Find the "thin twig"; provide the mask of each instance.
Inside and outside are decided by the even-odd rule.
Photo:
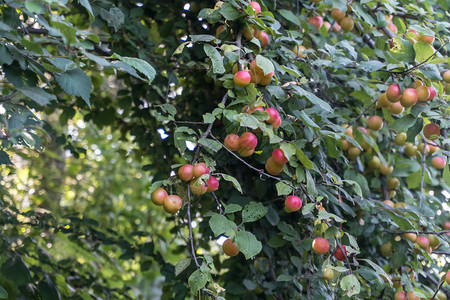
[[[350,127],[362,117],[373,105],[375,105],[378,100],[379,99],[375,99],[368,107],[363,110],[365,111],[362,111],[358,117],[351,122],[347,127],[348,128]]]
[[[437,289],[434,294],[430,300],[436,299],[435,298],[439,291],[442,287],[445,281],[446,280],[442,280],[439,284],[437,288]]]
[[[364,31],[364,30],[360,22],[356,22],[357,27],[359,31],[363,34],[363,40],[370,48],[374,49],[375,47],[375,43],[371,37],[368,34],[364,34]]]
[[[187,186],[188,203],[187,206],[187,210],[189,233],[189,237],[192,255],[192,258],[193,256],[197,268],[200,268],[195,251],[193,236],[193,231],[191,219],[191,214],[190,210],[191,206],[190,187],[189,183]]]
[[[212,193],[213,197],[214,197],[217,204],[218,209],[220,214],[223,215],[224,215],[224,213],[222,207],[222,206],[215,193],[213,191]]]

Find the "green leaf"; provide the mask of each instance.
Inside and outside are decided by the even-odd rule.
[[[315,207],[315,204],[313,203],[309,203],[305,205],[302,210],[302,214],[305,215],[306,215],[312,212],[312,211]]]
[[[215,152],[219,151],[222,147],[222,145],[218,142],[214,140],[206,138],[201,138],[199,141],[199,143]]]
[[[1,269],[2,274],[12,281],[18,285],[25,285],[31,281],[31,276],[30,271],[28,267],[20,256],[13,256],[5,261],[2,266]]]
[[[0,287],[0,299],[8,299],[8,294],[6,290],[1,286]]]
[[[284,282],[293,280],[293,277],[290,275],[284,274],[280,274],[277,278],[276,280],[279,282]]]
[[[330,218],[336,219],[335,220],[335,221],[340,222],[344,222],[346,221],[336,215],[331,213],[329,213],[324,210],[320,210],[318,216],[318,217],[320,220],[324,220]]]
[[[360,283],[357,278],[353,275],[348,275],[341,279],[340,283],[340,287],[345,291],[346,291],[347,296],[351,297],[352,296],[357,295],[360,293],[360,289],[361,289]]]
[[[281,150],[282,149],[285,156],[288,160],[288,162],[291,158],[292,157],[296,155],[297,147],[292,143],[282,143],[280,146]]]
[[[72,26],[68,24],[61,22],[52,22],[52,25],[56,28],[58,28],[65,38],[67,44],[74,44],[78,42],[76,35],[76,29]]]
[[[198,269],[191,274],[188,280],[188,283],[193,293],[194,294],[195,294],[207,284],[209,277],[209,272],[203,272],[199,269]]]
[[[246,259],[249,259],[255,256],[261,252],[262,248],[262,244],[256,238],[252,233],[245,231],[238,231],[236,234],[235,242],[238,249],[244,254]]]
[[[51,94],[49,94],[42,89],[38,87],[22,87],[17,89],[19,90],[19,91],[32,100],[38,104],[42,106],[44,106],[48,104],[51,100],[56,100],[56,96]]]
[[[231,182],[236,189],[242,194],[242,189],[240,184],[237,180],[237,179],[232,176],[225,174],[221,174],[224,180]]]
[[[300,27],[302,26],[301,22],[300,22],[298,17],[294,15],[291,11],[282,9],[278,11],[282,17],[283,17],[287,20]]]
[[[33,42],[25,39],[22,39],[21,42],[22,46],[23,46],[29,50],[30,51],[37,52],[35,53],[43,54],[43,50],[41,45],[38,43]]]
[[[242,221],[247,223],[256,221],[264,217],[268,210],[267,209],[262,203],[258,202],[259,203],[251,201],[250,204],[245,206],[243,211],[242,212]]]
[[[296,156],[300,161],[303,165],[305,167],[308,169],[313,169],[314,167],[313,163],[309,160],[309,159],[300,148],[297,148],[296,152]]]
[[[312,93],[307,91],[300,87],[295,85],[291,85],[300,96],[305,97],[313,104],[318,106],[322,109],[328,112],[333,112],[333,110],[331,106],[326,102],[318,97]]]
[[[298,114],[298,116],[303,122],[304,123],[310,127],[315,128],[320,128],[304,111],[300,111]]]
[[[88,11],[90,18],[91,22],[92,21],[95,19],[93,13],[92,8],[88,0],[78,0],[79,4],[86,8],[87,12]]]
[[[210,218],[209,223],[210,227],[213,232],[215,236],[219,236],[219,235],[224,233],[228,235],[230,231],[234,230],[236,228],[236,224],[224,216],[219,214],[214,213],[214,215]]]
[[[274,67],[273,62],[261,55],[257,55],[256,58],[256,62],[257,66],[263,69],[264,75],[266,75],[272,72],[274,72]]]
[[[223,61],[222,57],[218,51],[212,46],[208,44],[204,44],[204,50],[207,56],[211,59],[214,74],[222,74],[226,71],[223,65]]]
[[[361,62],[358,66],[358,68],[368,72],[371,72],[376,71],[385,67],[385,64],[381,62],[376,60],[371,60],[373,61],[365,61]]]
[[[118,8],[116,7],[112,7],[108,11],[102,8],[100,12],[101,17],[108,23],[108,25],[113,27],[116,32],[122,27],[125,22],[125,16],[122,11]]]
[[[390,49],[390,52],[393,57],[398,60],[398,61],[407,63],[412,62],[415,60],[415,52],[413,46],[409,41],[399,37],[394,37],[393,39],[394,47]]]
[[[363,261],[367,262],[375,271],[378,274],[384,278],[386,278],[391,285],[392,283],[390,277],[382,268],[370,260],[368,259],[360,259]]]
[[[191,261],[191,259],[189,258],[184,258],[177,262],[177,264],[175,266],[175,276],[177,276],[181,273],[190,265]]]
[[[236,19],[240,16],[241,13],[234,7],[229,3],[225,3],[227,2],[223,3],[219,11],[220,14],[226,19],[230,21],[232,21]]]
[[[148,84],[151,84],[154,79],[156,75],[156,72],[154,68],[147,62],[141,59],[137,58],[127,57],[123,57],[115,53],[112,56],[112,58],[116,58],[132,67],[146,76],[148,80],[147,79]]]
[[[12,161],[11,161],[9,156],[5,151],[0,149],[0,165],[13,165]]]
[[[434,49],[430,44],[423,42],[419,41],[414,44],[415,55],[416,53],[415,59],[420,63],[421,63],[429,59],[434,53]]]
[[[407,185],[408,185],[408,189],[414,189],[420,187],[421,177],[422,170],[418,170],[418,171],[411,173],[410,173],[406,179]]]
[[[247,127],[252,129],[256,129],[259,127],[260,123],[256,117],[252,115],[245,113],[241,113],[235,116],[235,120],[239,122],[241,127]]]
[[[277,194],[278,196],[287,195],[291,193],[292,192],[292,188],[283,182],[277,182],[276,184]]]
[[[36,3],[36,1],[25,1],[25,7],[30,13],[35,14],[40,14],[42,11],[42,5],[40,3]]]
[[[393,124],[391,125],[391,129],[392,129],[398,133],[403,132],[409,128],[416,122],[417,118],[410,114],[408,114],[399,119],[395,120]]]
[[[64,91],[74,96],[80,96],[87,104],[90,108],[90,94],[92,90],[92,83],[90,79],[81,69],[78,68],[64,72],[62,75],[55,75],[55,79]]]
[[[242,207],[240,205],[233,203],[225,206],[225,212],[224,210],[225,214],[227,214],[234,213],[242,210]]]

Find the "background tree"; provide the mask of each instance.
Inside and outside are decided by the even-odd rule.
[[[422,2],[348,1],[165,1],[2,1],[0,9],[1,142],[0,156],[2,183],[0,299],[184,299],[189,298],[250,299],[445,299],[448,294],[449,216],[449,95],[450,91],[448,2],[444,0]]]

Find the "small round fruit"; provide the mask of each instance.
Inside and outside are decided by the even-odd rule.
[[[235,151],[238,150],[239,146],[239,136],[235,134],[228,134],[225,139],[224,142],[225,147],[231,151]]]
[[[266,109],[265,112],[269,114],[269,119],[265,121],[272,124],[273,123],[279,118],[279,112],[274,108],[270,107]]]
[[[378,97],[377,106],[375,107],[380,108],[390,108],[388,107],[392,104],[391,103],[387,98],[387,94],[385,93],[383,93]]]
[[[351,31],[354,27],[354,22],[352,18],[348,17],[344,17],[339,23],[343,31],[347,32]]]
[[[397,291],[394,296],[394,300],[407,300],[407,297],[405,292],[401,291]]]
[[[439,240],[435,235],[431,234],[427,236],[429,237],[428,238],[430,242],[430,246],[433,250],[438,248],[440,245],[441,244]]]
[[[450,271],[448,271],[446,275],[446,283],[450,285]]]
[[[326,268],[324,269],[323,270],[323,278],[327,281],[331,281],[329,280],[333,279],[334,275],[334,271],[332,269]]]
[[[302,58],[306,57],[306,54],[304,53],[306,49],[303,45],[296,45],[292,50],[296,55],[298,57],[304,57]]]
[[[376,115],[374,115],[369,118],[367,122],[369,129],[376,131],[380,130],[383,126],[383,119],[380,117]]]
[[[338,22],[345,18],[345,13],[343,12],[338,8],[333,8],[331,12],[331,17]]]
[[[392,190],[388,191],[388,196],[390,199],[395,197],[396,195],[396,191],[395,190]]]
[[[320,16],[315,16],[310,18],[307,20],[307,24],[308,23],[314,26],[319,30],[320,28],[323,24],[323,18]]]
[[[251,156],[254,152],[255,151],[254,147],[253,149],[245,149],[239,148],[238,150],[238,154],[243,157],[247,157]]]
[[[413,291],[410,291],[407,293],[409,300],[420,300],[420,297],[416,295],[415,295]]]
[[[330,246],[329,241],[323,238],[317,238],[313,240],[312,247],[316,254],[320,254],[320,255],[328,253],[330,249]]]
[[[403,202],[399,202],[395,203],[394,207],[397,208],[401,208],[406,209],[406,204]]]
[[[386,92],[387,98],[390,102],[394,103],[400,100],[401,98],[401,90],[399,85],[397,84],[391,84],[388,88]]]
[[[263,32],[265,31],[261,31],[257,34],[256,38],[260,41],[261,47],[265,47],[269,42],[269,38],[267,34],[267,33]]]
[[[447,300],[447,297],[445,293],[440,290],[439,290],[436,296],[436,299],[441,300]],[[447,284],[450,284],[450,283],[447,282]]]
[[[212,176],[211,175],[207,181],[207,192],[211,192],[216,191],[219,187],[219,182],[216,177]]]
[[[247,40],[251,40],[253,38],[257,36],[258,32],[255,26],[253,25],[248,26],[248,25],[242,30],[242,34]]]
[[[381,165],[381,161],[377,156],[373,156],[368,162],[368,164],[367,162],[369,168],[373,170],[375,169],[379,169],[379,168]]]
[[[384,244],[381,247],[381,252],[384,257],[389,257],[392,252],[392,243],[390,242],[388,242]]]
[[[257,145],[258,141],[256,135],[250,132],[244,132],[239,139],[239,150],[247,150],[254,149]]]
[[[432,159],[431,163],[434,168],[439,169],[444,169],[446,164],[446,162],[444,158],[440,156],[436,156]]]
[[[392,177],[387,180],[387,186],[388,190],[393,190],[397,189],[400,185],[400,182],[398,178],[396,177]]]
[[[411,143],[407,143],[404,150],[405,155],[407,155],[409,157],[414,157],[418,155],[418,150],[416,146]]]
[[[394,202],[390,200],[385,200],[382,202],[389,206],[393,208],[394,208]]]
[[[417,235],[414,233],[405,233],[404,232],[403,237],[406,239],[412,242],[415,242],[417,238]]]
[[[399,100],[398,102],[392,103],[389,108],[388,108],[391,114],[397,115],[401,114],[404,110],[404,108],[400,102]]]
[[[179,178],[184,181],[190,181],[194,176],[193,172],[194,168],[192,165],[188,164],[186,164],[179,168],[178,173]]]
[[[409,88],[408,88],[404,90],[400,100],[400,102],[402,105],[402,106],[406,108],[415,105],[418,100],[418,95],[415,89]]]
[[[382,164],[381,164],[379,168],[380,173],[386,176],[387,175],[391,174],[393,171],[393,166],[386,166]]]
[[[168,195],[165,189],[161,188],[157,188],[154,192],[151,193],[151,200],[155,205],[162,206],[164,202],[164,200]]]
[[[424,36],[420,37],[420,40],[425,43],[432,44],[433,44],[433,43],[435,39],[435,37],[427,36]]]
[[[251,1],[250,4],[250,5],[253,9],[254,10],[256,15],[260,13],[261,11],[261,7],[259,3],[255,1]]]
[[[265,168],[269,174],[275,176],[279,175],[282,171],[283,169],[283,165],[281,164],[276,163],[273,158],[274,157],[269,157],[265,165]]]
[[[427,124],[423,129],[423,133],[425,137],[429,140],[433,140],[437,139],[440,135],[440,126],[436,124]]]
[[[167,213],[174,214],[180,210],[182,206],[182,200],[179,196],[175,195],[168,195],[164,200],[163,207],[164,205],[164,209]]]
[[[283,165],[287,163],[288,161],[288,160],[285,156],[283,150],[280,148],[278,148],[274,150],[272,154],[272,159],[273,157],[274,162],[280,165]]]
[[[332,32],[336,33],[340,31],[342,29],[340,25],[337,23],[336,22],[332,28]]]
[[[428,101],[432,100],[436,95],[436,90],[435,92],[434,88],[430,87],[428,87],[430,94],[429,98],[426,100]]]
[[[392,33],[396,34],[398,33],[398,29],[396,25],[392,23],[391,22],[388,26],[388,29],[392,31]]]
[[[358,147],[353,146],[349,146],[351,147],[348,149],[347,157],[352,160],[356,160],[356,158],[360,155],[361,151]]]
[[[195,195],[202,195],[206,193],[208,189],[204,181],[199,179],[195,179],[190,181],[190,185],[189,183],[191,193]]]
[[[394,277],[395,278],[392,278],[393,286],[396,290],[397,289],[401,286],[401,277]]]
[[[450,70],[448,70],[444,72],[443,75],[443,80],[448,83],[450,83]]]
[[[336,259],[340,261],[344,261],[345,260],[345,256],[343,252],[343,250],[348,257],[348,251],[347,253],[346,247],[345,245],[341,245],[342,249],[338,247],[336,247],[333,255]]]
[[[231,257],[235,256],[239,254],[239,250],[234,242],[231,241],[231,239],[226,239],[228,240],[225,240],[222,246],[223,252],[227,255]]]
[[[285,200],[285,210],[288,212],[294,212],[300,210],[301,206],[302,206],[302,202],[300,198],[296,196],[288,196]]]
[[[261,85],[265,86],[271,83],[274,73],[272,72],[270,72],[270,73],[261,78],[260,82],[258,83]]]
[[[219,25],[221,26],[217,27],[216,32],[216,38],[218,38],[220,34],[226,30],[225,25]]]
[[[430,91],[429,87],[425,86],[420,86],[414,89],[416,90],[418,96],[418,100],[421,101],[428,101],[428,99],[430,96]]]
[[[248,85],[249,84],[251,80],[251,76],[249,72],[247,71],[239,71],[234,75],[234,79],[233,79],[236,86],[240,87],[244,87]]]
[[[281,126],[282,120],[280,116],[278,119],[277,117],[277,120],[272,124],[273,128],[273,129],[277,129]]]
[[[346,151],[350,148],[351,144],[351,143],[344,138],[343,137],[340,141],[342,142],[343,146],[342,145],[342,150]]]
[[[429,247],[430,246],[430,242],[428,238],[424,236],[420,236],[416,238],[416,242],[422,249],[426,251]]]
[[[206,165],[205,163],[196,163],[193,169],[193,173],[194,177],[198,178],[199,177],[205,174],[209,174],[210,170]]]
[[[429,145],[429,150],[430,154],[432,154],[438,150],[439,149],[436,144],[437,143],[431,142],[429,142],[428,147]]]
[[[418,148],[418,152],[422,155],[424,154],[426,155],[430,152],[430,148],[428,144],[427,143],[426,148],[424,143],[420,143],[417,148]]]
[[[400,133],[395,136],[395,144],[399,146],[401,146],[405,145],[407,137],[407,134],[405,133]]]

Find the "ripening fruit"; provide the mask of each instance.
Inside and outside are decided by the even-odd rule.
[[[261,11],[261,7],[259,3],[255,1],[251,1],[250,4],[250,5],[253,9],[254,10],[256,15],[260,13]]]
[[[401,146],[405,145],[407,137],[407,134],[405,133],[400,133],[395,136],[395,140],[394,140],[396,145]]]
[[[342,248],[342,250],[339,247],[336,247],[333,255],[336,259],[340,261],[344,261],[345,260],[345,256],[343,252],[342,251],[343,250],[348,257],[348,252],[345,245],[341,245]]]
[[[313,240],[312,247],[316,254],[324,254],[328,253],[330,249],[330,246],[329,241],[323,238],[317,238]]]
[[[439,125],[435,124],[428,124],[424,126],[423,131],[424,136],[429,140],[433,140],[437,139],[440,135],[440,129]]]
[[[395,277],[393,278],[392,279],[393,287],[396,289],[400,288],[401,284],[401,277]]]
[[[348,149],[347,157],[352,160],[356,160],[356,158],[360,155],[361,151],[358,147],[353,146],[349,146],[351,147]]]
[[[345,18],[345,13],[341,11],[341,10],[337,8],[333,8],[331,12],[331,17],[338,22]]]
[[[448,83],[450,83],[450,70],[448,70],[444,72],[443,75],[443,80]]]
[[[387,186],[388,190],[393,190],[397,189],[400,185],[400,182],[398,178],[396,177],[392,177],[387,180]]]
[[[255,26],[253,25],[247,25],[242,31],[242,35],[248,40],[250,40],[255,37],[257,36],[258,32]]]
[[[386,166],[382,164],[381,164],[379,168],[380,173],[386,176],[387,175],[391,174],[393,171],[393,166]]]
[[[381,252],[384,257],[389,257],[392,251],[392,243],[390,242],[388,242],[386,243],[381,246]]]
[[[410,291],[407,293],[409,300],[420,300],[420,297],[416,295],[415,295],[413,291]]]
[[[164,200],[163,207],[164,205],[164,209],[167,213],[174,214],[180,210],[182,206],[182,200],[179,196],[175,195],[168,195]]]
[[[406,293],[402,291],[397,291],[394,296],[394,300],[407,300]]]
[[[434,44],[433,43],[435,39],[435,37],[427,36],[421,36],[420,39],[422,42],[430,44]]]
[[[367,162],[369,168],[373,170],[376,169],[378,169],[381,165],[381,161],[377,156],[373,156],[368,162],[368,164]]]
[[[430,88],[426,86],[420,86],[414,89],[416,90],[418,96],[418,100],[421,101],[428,101],[428,99],[430,96]]]
[[[265,165],[265,168],[270,175],[276,176],[280,174],[283,169],[283,165],[281,164],[276,163],[273,158],[274,157],[269,157]]]
[[[418,151],[422,156],[423,154],[427,155],[430,151],[430,148],[428,144],[427,144],[426,148],[424,143],[420,143],[418,146]],[[425,150],[425,153],[424,152]]]
[[[382,202],[389,206],[393,208],[394,208],[394,202],[390,200],[385,200]]]
[[[416,238],[416,242],[422,249],[426,251],[429,247],[430,246],[430,242],[428,238],[424,236],[420,236]]]
[[[191,193],[195,195],[202,195],[206,193],[208,188],[207,187],[204,181],[199,179],[193,179],[195,180],[191,180],[189,185]]]
[[[269,38],[267,34],[267,33],[263,32],[265,31],[261,31],[257,34],[256,38],[260,41],[261,47],[265,47],[269,42]]]
[[[390,30],[395,34],[399,33],[398,32],[398,29],[396,25],[392,23],[391,22],[388,26],[389,31]]]
[[[283,165],[287,163],[288,161],[288,160],[285,156],[283,150],[280,148],[278,148],[274,150],[272,154],[272,158],[276,164]]]
[[[272,124],[273,128],[274,129],[278,129],[281,125],[282,121],[281,117],[278,117],[276,121]]]
[[[239,146],[239,136],[235,134],[228,134],[225,139],[224,142],[225,147],[231,151],[235,151],[238,150]]]
[[[440,156],[436,156],[432,159],[431,163],[434,168],[439,169],[444,169],[446,164],[446,162],[444,158]]]
[[[244,87],[248,85],[249,84],[251,80],[251,76],[249,72],[247,71],[239,71],[234,75],[234,79],[233,79],[236,86],[240,87]]]
[[[441,244],[439,240],[435,235],[431,234],[427,236],[429,237],[428,238],[430,242],[430,246],[433,250],[438,248],[440,245]]]
[[[332,32],[336,33],[340,31],[342,29],[340,25],[337,23],[336,22],[332,28]]]
[[[388,108],[391,114],[399,115],[400,114],[404,111],[404,108],[400,102],[399,100],[398,102],[392,103],[390,107]]]
[[[418,100],[418,95],[415,89],[409,88],[408,88],[404,90],[402,95],[400,101],[403,107],[405,107],[405,108],[413,106]]]
[[[194,176],[193,171],[194,167],[192,165],[188,164],[186,164],[179,168],[178,173],[179,178],[184,181],[190,181]]]
[[[272,80],[274,74],[275,73],[271,72],[270,73],[262,77],[259,83],[261,85],[265,86],[269,84]]]
[[[218,38],[221,33],[225,31],[226,27],[225,29],[225,25],[220,25],[216,30],[216,38]]]
[[[353,127],[351,126],[348,127],[348,124],[342,124],[344,125],[340,125],[345,128],[346,128],[345,134],[348,136],[352,137],[353,139]]]
[[[302,206],[302,202],[300,198],[296,196],[288,196],[285,200],[285,205],[284,207],[286,212],[294,212],[300,210],[301,206]]]
[[[254,149],[257,145],[258,141],[256,136],[252,133],[248,132],[244,132],[239,139],[239,150],[247,150]]]
[[[430,154],[432,154],[438,150],[438,149],[437,145],[433,142],[431,142],[427,145],[429,146],[429,150]]]
[[[395,203],[394,207],[397,208],[401,208],[406,209],[406,204],[403,202],[399,202]]]
[[[430,87],[428,87],[430,94],[429,98],[426,100],[428,101],[432,100],[436,95],[436,90],[435,92],[434,88]]]
[[[343,137],[340,141],[342,142],[343,146],[342,145],[342,150],[347,151],[351,145],[351,143],[344,138]]]
[[[255,150],[254,148],[250,149],[245,149],[239,148],[238,150],[238,154],[243,157],[247,157],[252,155],[253,154]]]
[[[383,126],[383,122],[382,118],[376,115],[374,115],[369,118],[367,122],[369,129],[376,131],[380,130]]]
[[[415,242],[417,238],[417,235],[414,233],[405,233],[404,232],[403,237],[406,239],[412,242]]]
[[[310,18],[307,20],[307,24],[308,23],[314,26],[319,30],[320,28],[323,24],[323,18],[320,16],[315,16]]]
[[[216,177],[212,176],[211,175],[207,181],[207,192],[211,192],[216,191],[219,187],[219,182]]]
[[[265,121],[272,124],[273,123],[279,118],[279,112],[274,108],[270,107],[266,109],[265,112],[269,114],[269,119]]]
[[[388,197],[390,198],[394,198],[396,195],[396,191],[395,190],[392,190],[388,191]]]
[[[377,103],[377,108],[390,108],[388,107],[392,104],[391,103],[387,98],[387,94],[386,93],[382,93],[379,97]]]
[[[401,96],[401,92],[400,87],[398,84],[391,84],[388,88],[386,92],[387,98],[390,102],[394,103],[400,100]]]
[[[354,23],[353,19],[347,16],[348,17],[344,17],[339,23],[340,26],[343,31],[347,32],[351,31],[354,27]]]
[[[326,268],[324,269],[323,270],[323,277],[326,281],[330,281],[334,276],[334,271],[332,269]]]
[[[306,54],[304,53],[306,49],[303,45],[296,45],[292,50],[296,55],[298,57],[304,57],[302,58],[306,57]]]
[[[210,170],[207,167],[205,163],[196,163],[193,169],[193,173],[194,177],[198,178],[199,177],[205,174],[209,174]]]
[[[237,255],[239,254],[239,250],[234,242],[231,241],[231,239],[226,239],[228,240],[225,240],[222,246],[223,252],[227,255],[232,257]]]
[[[251,78],[250,82],[255,84],[259,84],[263,76],[261,73],[254,69],[253,64],[250,64],[250,71]]]
[[[418,155],[418,150],[416,146],[411,143],[407,143],[404,150],[405,155],[407,155],[409,157],[414,157]]]
[[[151,193],[151,200],[155,205],[162,206],[164,202],[164,200],[168,195],[165,189],[161,188],[157,188],[154,192]]]
[[[447,300],[447,297],[445,293],[440,290],[439,290],[436,296],[436,299],[441,300]]]
[[[446,275],[446,283],[450,285],[450,271],[448,271]]]

